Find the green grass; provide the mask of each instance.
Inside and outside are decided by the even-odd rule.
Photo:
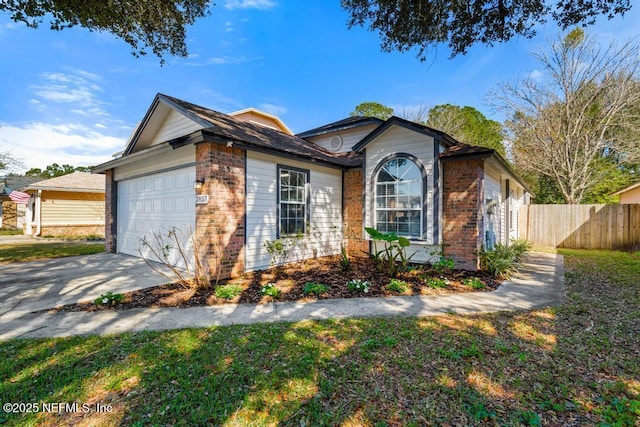
[[[63,257],[78,255],[86,255],[104,252],[104,243],[45,243],[23,244],[0,245],[0,262],[16,262]]]
[[[22,230],[17,229],[5,228],[0,228],[0,236],[8,236],[21,235],[23,234]]]
[[[567,302],[562,308],[469,316],[451,315],[423,318],[360,319],[251,325],[59,339],[18,339],[0,343],[0,399],[4,402],[86,402],[112,405],[112,413],[86,415],[85,425],[361,425],[365,426],[426,425],[572,425],[635,426],[640,415],[640,368],[637,363],[640,320],[640,255],[615,252],[561,251],[566,257]],[[0,423],[7,425],[73,425],[81,421],[81,414],[0,414]]]

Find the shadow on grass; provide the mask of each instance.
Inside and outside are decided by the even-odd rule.
[[[587,425],[604,424],[633,425],[637,416],[638,375],[636,339],[638,311],[637,299],[620,301],[618,292],[592,295],[593,290],[583,282],[586,272],[576,272],[580,280],[568,280],[569,291],[579,296],[587,308],[575,311],[575,302],[569,298],[566,308],[517,313],[502,313],[472,316],[447,315],[423,318],[398,318],[267,324],[122,335],[117,337],[44,340],[16,340],[0,344],[3,357],[0,368],[2,402],[97,401],[113,405],[113,413],[100,419],[100,425],[433,425]],[[96,424],[96,414],[83,418],[70,414],[5,414],[7,426],[35,423],[46,425]],[[600,324],[587,330],[592,319]]]

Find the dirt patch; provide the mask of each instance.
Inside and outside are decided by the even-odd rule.
[[[281,291],[277,301],[312,301],[316,299],[352,298],[367,297],[386,297],[400,294],[385,289],[391,278],[377,267],[371,259],[364,257],[352,257],[350,271],[343,271],[340,266],[340,256],[329,256],[290,264],[261,271],[246,273],[241,277],[222,284],[237,284],[241,289],[239,295],[229,300],[216,297],[214,285],[210,289],[192,290],[178,284],[169,284],[126,293],[122,302],[114,307],[96,305],[92,302],[67,305],[44,311],[57,312],[111,310],[122,310],[147,307],[186,307],[203,306],[230,303],[266,303],[274,301],[272,297],[262,294],[262,288],[269,283],[273,283]],[[396,279],[404,281],[409,285],[407,291],[402,295],[438,295],[495,290],[501,283],[484,271],[447,270],[440,272],[423,265],[412,265],[409,271],[397,273]],[[308,282],[322,283],[328,287],[327,293],[314,297],[304,294],[304,285]],[[367,293],[347,290],[347,282],[352,279],[367,280],[371,284]],[[482,291],[463,284],[463,280],[477,278],[486,286]],[[429,279],[441,279],[442,289],[429,286]]]

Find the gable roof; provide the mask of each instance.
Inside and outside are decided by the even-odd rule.
[[[75,172],[73,173],[33,183],[26,188],[26,190],[50,190],[76,192],[105,192],[105,177],[102,175],[97,175],[87,172]]]
[[[241,110],[230,113],[227,114],[234,117],[241,116],[248,114],[260,116],[270,121],[279,128],[283,132],[290,135],[293,135],[293,133],[285,123],[277,116],[260,110],[253,107],[249,107]],[[262,123],[256,122],[258,124]]]
[[[640,182],[638,182],[636,183],[631,185],[611,194],[612,196],[614,195],[618,195],[625,192],[633,190],[639,187],[640,187]]]
[[[385,122],[383,120],[374,117],[358,116],[353,116],[334,122],[297,134],[298,137],[302,138],[306,138],[323,134],[357,127],[372,124],[378,125]]]
[[[125,161],[132,151],[141,134],[158,106],[162,104],[171,108],[202,126],[201,129],[184,136],[159,144],[160,145],[169,145],[174,148],[191,143],[210,141],[229,144],[250,150],[267,152],[272,154],[293,157],[301,160],[322,163],[332,167],[345,168],[355,167],[361,165],[361,156],[355,153],[333,153],[294,135],[290,135],[272,128],[238,119],[230,115],[226,114],[163,94],[158,93],[152,104],[128,145],[122,157],[116,159],[95,167],[93,172],[103,172]],[[155,146],[145,149],[150,150],[159,148]]]
[[[381,124],[358,143],[353,146],[353,150],[360,153],[368,144],[394,125],[418,132],[438,139],[440,143],[449,146],[460,143],[447,134],[427,126],[401,118],[396,116],[392,116]]]

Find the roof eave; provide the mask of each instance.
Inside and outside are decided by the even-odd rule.
[[[367,117],[362,120],[339,126],[329,128],[318,131],[306,131],[295,135],[300,138],[307,138],[350,129],[371,124],[380,123],[378,124],[384,123],[382,120],[374,117]]]
[[[342,161],[339,158],[334,161],[316,158],[305,155],[295,153],[282,149],[263,147],[249,142],[236,139],[223,135],[219,135],[213,132],[209,129],[204,129],[194,132],[194,134],[201,134],[201,139],[199,136],[196,143],[203,142],[213,142],[219,144],[224,144],[227,146],[234,147],[257,152],[295,159],[303,162],[316,164],[340,170],[346,170],[355,167],[357,167],[354,162]]]

